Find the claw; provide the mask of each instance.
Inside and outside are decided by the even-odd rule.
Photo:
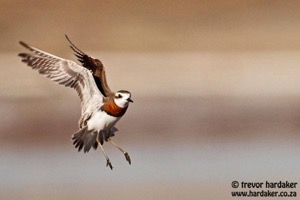
[[[125,157],[129,164],[131,165],[131,159],[128,153],[129,152],[124,152]]]
[[[113,169],[113,167],[111,163],[109,158],[107,158],[107,162],[106,166],[108,167],[109,166],[112,171]]]

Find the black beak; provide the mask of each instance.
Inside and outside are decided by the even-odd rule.
[[[134,101],[130,98],[128,98],[127,101],[133,103]]]

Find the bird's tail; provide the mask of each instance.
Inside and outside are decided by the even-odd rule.
[[[105,142],[103,141],[108,141],[108,138],[113,137],[118,129],[114,127],[113,127],[108,131],[101,131],[98,133],[97,131],[93,130],[88,130],[87,126],[86,126],[81,129],[80,129],[75,133],[72,136],[73,146],[74,144],[76,149],[77,147],[79,152],[80,151],[83,149],[84,153],[86,153],[90,151],[91,147],[92,147],[95,149],[97,149],[98,145],[97,138],[98,136],[98,141],[99,141],[101,145]]]
[[[96,132],[92,130],[88,130],[87,126],[84,127],[72,135],[73,146],[74,144],[76,149],[77,147],[79,152],[80,151],[83,149],[84,153],[88,153],[92,146],[95,148],[97,147],[97,139],[96,141],[97,136],[97,132]]]

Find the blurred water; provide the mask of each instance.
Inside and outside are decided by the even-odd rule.
[[[299,181],[300,161],[299,155],[300,141],[299,129],[300,109],[298,90],[299,86],[299,52],[285,52],[203,53],[132,54],[113,53],[101,54],[105,59],[111,61],[114,68],[109,68],[109,77],[115,88],[132,88],[135,102],[128,110],[125,117],[116,125],[120,130],[114,140],[131,154],[132,160],[131,167],[126,161],[122,153],[106,144],[105,147],[114,167],[113,171],[106,167],[105,159],[100,151],[93,151],[88,154],[77,153],[70,141],[71,134],[77,130],[77,122],[80,115],[79,100],[75,92],[55,84],[25,67],[13,54],[1,55],[1,66],[11,66],[3,69],[1,74],[0,115],[0,199],[103,199],[231,199],[231,181]],[[152,81],[154,76],[157,80],[152,84],[145,84]],[[135,77],[134,82],[127,77]]]
[[[136,199],[151,199],[156,195],[162,200],[165,192],[172,188],[174,193],[183,195],[190,199],[199,199],[202,195],[211,199],[230,195],[230,184],[232,180],[245,181],[287,181],[299,181],[300,158],[298,153],[300,149],[298,142],[288,141],[264,141],[256,142],[224,144],[216,143],[204,144],[200,146],[188,146],[184,145],[166,146],[162,145],[150,146],[134,146],[129,147],[133,163],[129,166],[122,154],[111,148],[106,147],[110,155],[114,168],[113,172],[105,166],[105,160],[100,151],[87,154],[78,154],[73,148],[33,149],[23,149],[17,147],[8,151],[2,151],[0,157],[1,162],[0,169],[1,180],[0,184],[2,199],[8,199],[22,195],[26,199],[34,199],[43,194],[61,195],[62,192],[68,197],[80,196],[89,191],[86,197],[93,199],[94,195],[100,194],[104,198],[118,199],[120,192],[110,196],[104,193],[114,189],[122,191],[129,187]],[[134,192],[136,188],[153,186],[153,191],[144,192]],[[189,194],[185,194],[184,187],[194,186],[190,189]],[[200,186],[209,189],[205,192],[199,193]],[[11,191],[17,192],[12,196]],[[219,193],[211,193],[215,190]],[[218,187],[223,188],[220,192]],[[129,196],[124,199],[131,199]]]
[[[8,200],[23,199],[27,200],[68,199],[135,199],[139,200],[182,199],[233,199],[230,194],[232,181],[300,181],[300,162],[299,156],[300,140],[300,102],[299,3],[278,1],[196,1],[94,1],[90,3],[83,1],[61,2],[59,7],[56,1],[4,1],[0,5],[1,22],[0,87],[0,199]],[[77,123],[80,113],[78,98],[74,91],[56,85],[24,66],[16,55],[22,50],[17,41],[24,40],[35,46],[60,56],[75,60],[63,36],[66,32],[81,49],[101,60],[107,68],[108,82],[113,90],[126,89],[132,92],[135,102],[118,125],[120,131],[114,139],[129,152],[132,158],[132,166],[128,165],[122,154],[108,145],[104,145],[115,167],[113,171],[105,167],[105,159],[100,151],[93,151],[88,154],[77,153],[70,141],[70,137],[77,129]]]

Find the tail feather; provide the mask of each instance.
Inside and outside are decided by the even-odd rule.
[[[103,145],[104,141],[106,141],[107,142],[109,138],[115,136],[115,132],[119,131],[118,130],[117,128],[113,127],[108,131],[100,131],[98,135],[98,140],[99,140],[101,145]],[[97,142],[93,144],[93,148],[96,150],[98,146],[98,143]]]
[[[73,145],[75,145],[75,148],[78,148],[78,152],[80,152],[83,148],[84,153],[85,153],[89,152],[92,147],[95,149],[97,149],[98,145],[97,140],[97,136],[98,134],[98,139],[101,145],[103,145],[104,141],[108,141],[108,138],[113,137],[118,129],[114,127],[113,127],[108,131],[100,131],[99,134],[95,131],[91,130],[88,130],[87,126],[86,126],[81,129],[80,129],[75,133],[72,136]]]
[[[97,133],[95,132],[91,133],[86,138],[84,143],[85,143],[84,150],[85,154],[87,152],[89,152],[89,151],[94,144],[94,143],[98,143],[96,141]]]
[[[97,136],[96,132],[91,131],[93,130],[89,130],[88,131],[87,126],[79,130],[75,133],[74,133],[72,137],[73,145],[75,145],[75,148],[78,148],[78,152],[80,152],[83,148],[84,153],[90,152],[89,151],[94,144],[97,143],[96,140],[96,136]]]

